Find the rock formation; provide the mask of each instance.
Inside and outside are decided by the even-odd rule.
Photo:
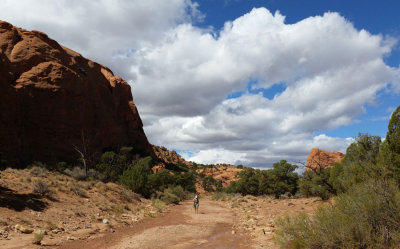
[[[323,150],[313,148],[310,152],[307,158],[306,169],[306,170],[310,170],[322,168],[329,168],[333,167],[334,163],[338,163],[342,161],[345,155],[343,153],[335,151],[336,152],[330,152]]]
[[[72,147],[83,148],[100,153],[102,149],[131,144],[136,151],[146,155],[154,156],[154,152],[145,135],[142,126],[142,122],[132,98],[131,89],[127,82],[118,76],[114,76],[110,69],[83,57],[79,54],[67,48],[60,45],[43,33],[38,31],[29,31],[17,28],[6,22],[0,21],[0,151],[9,163],[22,166],[34,160],[50,163],[62,160],[75,160],[80,156]]]

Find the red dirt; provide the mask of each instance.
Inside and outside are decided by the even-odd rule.
[[[79,248],[93,249],[104,248],[170,248],[215,248],[249,248],[249,238],[246,234],[239,232],[232,235],[233,226],[237,220],[237,216],[221,203],[207,199],[202,199],[199,213],[195,215],[191,201],[187,201],[183,202],[179,205],[173,207],[162,217],[145,221],[128,230],[118,230],[113,234],[108,234],[100,238],[93,239],[82,241],[75,241],[64,245],[58,248],[66,249]]]

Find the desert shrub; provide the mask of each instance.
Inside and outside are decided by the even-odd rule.
[[[386,138],[381,147],[379,162],[384,165],[389,169],[392,176],[397,182],[400,186],[400,105],[393,113],[390,120],[388,127],[388,131],[386,135]]]
[[[302,196],[308,197],[313,196],[317,196],[324,200],[328,199],[336,194],[336,192],[333,186],[330,181],[330,175],[331,169],[327,168],[325,169],[321,169],[317,172],[311,171],[305,171],[302,176],[299,180],[299,191]]]
[[[340,164],[335,164],[331,171],[329,180],[333,187],[337,193],[343,193],[357,184],[365,181],[371,178],[379,169],[375,166],[382,166],[378,164],[378,159],[381,146],[381,138],[378,136],[373,136],[366,134],[360,134],[355,138],[355,140],[346,150],[346,154],[343,160]]]
[[[277,219],[277,223],[276,241],[284,248],[396,248],[400,247],[400,195],[398,186],[390,180],[385,179],[383,180],[371,180],[356,186],[347,193],[339,195],[334,205],[320,207],[313,217],[303,214],[298,214],[294,216]]]
[[[77,184],[75,184],[70,187],[70,189],[71,191],[78,196],[86,198],[87,196],[86,192],[81,185]]]
[[[168,204],[179,204],[180,200],[179,197],[178,197],[166,189],[165,191],[164,189],[164,191],[160,197],[160,199],[164,202]]]
[[[86,177],[86,173],[84,169],[79,167],[74,167],[71,171],[70,169],[66,169],[65,168],[64,173],[78,180],[85,180],[87,176]]]
[[[40,244],[44,237],[45,233],[45,231],[43,230],[35,230],[33,234],[33,244]]]
[[[175,181],[174,185],[179,186],[180,186],[186,191],[190,192],[194,192],[196,191],[195,186],[195,176],[193,173],[187,172],[186,173],[176,174],[175,177]]]
[[[381,144],[381,139],[377,136],[371,136],[367,134],[360,134],[355,139],[355,141],[347,148],[345,157],[341,163],[337,163],[331,168],[319,168],[305,171],[299,181],[299,188],[302,195],[307,197],[312,196],[316,196],[320,197],[324,200],[326,200],[338,193],[342,193],[346,192],[354,186],[358,184],[381,175],[385,170],[382,164],[378,164],[378,160]]]
[[[293,195],[297,192],[298,186],[298,181],[299,177],[295,170],[299,167],[288,163],[284,160],[273,164],[273,169],[265,170],[258,170],[251,168],[245,167],[239,174],[241,179],[237,181],[232,181],[226,190],[229,193],[239,193],[243,195],[273,195],[277,198],[286,193]]]
[[[137,193],[139,193],[145,196],[149,196],[149,189],[147,184],[148,178],[148,176],[151,172],[150,168],[151,164],[151,157],[147,157],[142,159],[138,162],[138,163],[125,170],[120,178],[120,180],[121,184]]]
[[[184,190],[182,186],[178,185],[176,186],[170,187],[167,189],[171,189],[172,193],[177,196],[180,200],[184,200],[186,199],[188,195],[186,191]]]
[[[123,172],[129,168],[133,159],[133,147],[122,147],[118,150],[114,151],[107,151],[102,154],[100,159],[100,163],[96,165],[96,170],[101,173],[105,181],[114,181],[112,182],[118,181]]]
[[[120,205],[116,204],[115,204],[111,206],[111,210],[114,212],[119,213],[123,213],[124,211],[124,207]]]
[[[65,162],[58,162],[56,165],[56,170],[58,170],[60,172],[64,172],[64,170],[68,168],[68,164]]]
[[[101,181],[105,179],[105,178],[104,174],[103,174],[99,172],[94,169],[89,169],[88,172],[88,178],[97,179],[97,180],[101,180]]]
[[[30,170],[30,174],[34,176],[42,177],[46,177],[48,173],[48,170],[46,168],[38,166],[33,166]]]
[[[212,192],[216,189],[216,185],[217,183],[215,179],[211,176],[207,176],[202,179],[202,186],[204,190],[208,192]]]
[[[187,165],[182,162],[178,162],[175,166],[176,167],[174,167],[176,171],[181,172],[187,172],[189,171],[189,167]]]
[[[29,168],[35,167],[36,165],[36,167],[45,168],[47,169],[48,167],[48,165],[39,161],[35,161],[31,163],[28,167]]]
[[[157,197],[166,203],[169,204],[174,203],[172,204],[177,204],[181,201],[187,198],[188,194],[181,186],[172,186],[170,187],[169,187],[162,192],[158,192],[157,195]]]
[[[160,199],[154,198],[152,200],[152,206],[158,210],[159,211],[163,210],[163,209],[165,206],[163,202]]]
[[[35,182],[33,188],[33,193],[36,193],[43,196],[52,196],[54,192],[49,188],[48,184],[47,184],[44,182],[39,180]]]
[[[193,173],[189,172],[181,173],[177,173],[173,174],[168,170],[163,170],[163,171],[153,174],[148,175],[148,183],[149,191],[154,194],[158,191],[163,191],[170,186],[180,186],[186,191],[191,192],[195,192],[195,177]]]
[[[135,193],[129,190],[125,190],[127,191],[122,191],[120,194],[121,198],[125,201],[127,202],[140,201],[140,199],[138,195],[138,194]]]
[[[161,191],[162,191],[167,188],[169,187],[167,186],[174,185],[176,182],[176,175],[172,174],[169,170],[163,170],[163,171],[148,175],[148,185],[152,192]]]

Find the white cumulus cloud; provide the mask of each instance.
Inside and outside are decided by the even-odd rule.
[[[324,131],[353,123],[357,116],[365,112],[365,105],[374,102],[377,91],[390,88],[399,91],[400,69],[388,66],[382,59],[390,54],[396,41],[364,30],[358,30],[348,21],[337,13],[326,13],[321,16],[310,17],[293,24],[285,24],[285,17],[278,12],[270,13],[266,8],[256,8],[244,15],[226,23],[221,30],[203,29],[195,25],[206,16],[199,12],[197,2],[188,0],[131,0],[111,0],[89,1],[67,0],[23,0],[17,1],[3,0],[0,10],[0,18],[22,28],[41,30],[59,42],[108,67],[131,83],[134,99],[144,122],[146,133],[151,143],[191,152],[185,154],[187,159],[205,163],[224,162],[264,167],[282,159],[293,161],[304,161],[310,149],[316,147],[323,149],[343,151],[352,140],[325,136]],[[284,86],[282,91],[270,99],[261,94],[277,84]],[[226,98],[236,92],[243,92],[234,98]]]

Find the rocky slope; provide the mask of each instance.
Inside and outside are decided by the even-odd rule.
[[[335,151],[336,152],[329,152],[324,150],[313,148],[310,152],[307,158],[306,169],[307,170],[313,170],[321,168],[329,168],[333,167],[334,163],[340,163],[343,159],[345,155],[343,153]]]
[[[105,148],[115,147],[128,144],[133,145],[134,149],[141,153],[155,156],[142,128],[142,122],[132,98],[131,89],[127,82],[118,76],[114,76],[111,70],[97,63],[83,57],[79,54],[67,48],[60,45],[45,34],[38,31],[29,31],[18,28],[6,22],[0,21],[0,150],[9,162],[16,165],[24,165],[34,160],[51,163],[63,160],[74,160],[79,156],[73,147],[98,152]]]
[[[8,169],[0,172],[1,183],[0,190],[0,248],[43,248],[32,244],[36,232],[45,231],[44,239],[37,244],[49,246],[61,245],[70,240],[82,240],[97,237],[114,231],[131,229],[147,217],[157,217],[165,206],[161,201],[155,202],[144,198],[125,188],[120,185],[112,183],[104,183],[100,181],[79,181],[69,176],[60,173],[48,171],[38,166],[31,169]]]

